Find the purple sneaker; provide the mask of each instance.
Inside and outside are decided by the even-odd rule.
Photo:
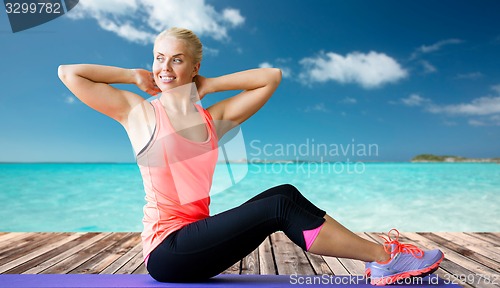
[[[428,251],[424,251],[411,244],[402,244],[398,241],[399,233],[396,229],[392,229],[388,234],[388,238],[382,237],[385,240],[384,247],[387,253],[391,255],[391,259],[385,263],[373,262],[366,263],[365,270],[365,275],[369,277],[372,285],[380,286],[394,283],[401,279],[412,277],[423,277],[437,270],[444,257],[443,253],[437,249]],[[393,240],[390,235],[393,230],[397,233],[397,237]]]

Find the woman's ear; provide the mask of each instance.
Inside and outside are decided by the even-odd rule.
[[[192,73],[192,77],[196,77],[194,76],[198,75],[201,63],[198,63],[194,65],[193,71]]]

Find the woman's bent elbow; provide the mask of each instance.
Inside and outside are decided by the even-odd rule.
[[[276,85],[277,85],[281,82],[282,76],[282,70],[278,68],[272,68],[273,70],[273,78]]]
[[[66,77],[67,73],[67,66],[69,65],[59,65],[58,70],[58,77],[62,80]]]
[[[58,70],[58,76],[62,81],[70,76],[73,76],[78,74],[79,64],[68,64],[70,65],[65,64],[67,65],[59,65]]]

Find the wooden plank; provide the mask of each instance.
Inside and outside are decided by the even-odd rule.
[[[242,259],[241,268],[241,274],[260,274],[259,257],[259,249],[258,247],[248,255]]]
[[[221,273],[222,274],[240,274],[241,270],[241,260],[239,260]]]
[[[10,233],[7,235],[5,235],[4,241],[0,243],[0,251],[9,251],[16,248],[17,247],[22,243],[27,243],[32,240],[27,240],[28,237],[32,238],[33,237],[35,233],[28,232],[26,233],[19,233],[15,232],[17,233]],[[9,257],[8,255],[2,256],[0,253],[0,259],[4,258]]]
[[[9,261],[9,257],[14,257],[26,255],[30,248],[33,249],[33,245],[35,245],[38,243],[44,243],[44,241],[48,241],[47,233],[30,233],[30,235],[19,240],[20,241],[13,242],[9,245],[7,249],[0,251],[0,265],[2,265]]]
[[[467,243],[466,245],[470,246],[470,245],[474,246],[483,247],[494,247],[494,244],[491,243],[482,239],[463,232],[440,232],[435,234],[442,235],[440,234],[452,236],[457,239],[462,239]],[[473,233],[474,236],[478,233]]]
[[[319,275],[323,275],[327,274],[329,275],[333,275],[333,273],[326,262],[325,262],[324,258],[319,255],[308,252],[304,252],[309,261],[313,269],[315,274]]]
[[[258,247],[259,251],[259,262],[260,274],[263,275],[275,275],[277,274],[276,263],[275,265],[274,255],[272,249],[271,237],[266,237],[266,238],[260,246]]]
[[[142,265],[144,265],[143,263],[143,259],[142,248],[140,252],[139,250],[131,259],[116,272],[116,274],[131,274],[135,271]]]
[[[500,264],[488,258],[465,247],[460,246],[433,233],[417,233],[429,239],[438,244],[440,249],[445,247],[463,256],[482,264],[483,265],[500,273]]]
[[[133,258],[133,257],[137,255],[137,253],[142,253],[142,243],[138,243],[138,244],[122,256],[119,258],[106,268],[99,273],[102,274],[116,274],[120,269],[122,267]]]
[[[365,239],[376,243],[383,244],[383,240],[379,237],[379,235],[383,235],[383,233],[377,232],[366,232],[359,236]]]
[[[455,243],[441,237],[433,233],[417,233],[431,240],[439,245],[439,248],[445,247],[459,254],[475,261],[487,267],[496,271],[496,272],[500,272],[500,264],[482,255],[471,250],[466,247],[460,246]]]
[[[500,262],[500,253],[494,250],[489,243],[463,233],[454,233],[440,232],[435,234],[461,247],[465,247],[471,250],[497,262]]]
[[[142,246],[138,233],[20,233],[0,233],[0,238],[10,242],[8,247],[18,251],[23,247],[27,250],[21,256],[2,250],[4,264],[0,265],[0,273],[123,273],[144,274],[148,272],[142,262]],[[400,239],[401,243],[414,243],[423,249],[432,249],[439,247],[446,255],[439,269],[434,273],[448,281],[455,281],[465,287],[499,287],[492,284],[485,278],[481,278],[480,274],[498,278],[500,248],[497,233],[459,233],[437,232],[435,233],[402,233]],[[322,274],[344,275],[349,274],[360,275],[364,274],[364,263],[360,261],[315,255],[304,251],[294,244],[282,233],[276,233],[269,237],[254,251],[237,263],[235,267],[238,274],[292,274],[296,273],[305,275]],[[360,237],[381,243],[382,239],[377,237],[378,233],[357,233]],[[462,278],[468,276],[469,283],[461,282],[454,275]],[[8,242],[0,242],[1,245]]]
[[[149,274],[149,273],[146,268],[145,264],[143,262],[143,264],[139,266],[136,270],[134,270],[132,274]],[[142,256],[142,251],[141,253],[141,258]]]
[[[465,277],[470,277],[473,281],[470,283],[476,283],[474,287],[496,287],[490,283],[485,283],[480,275],[492,275],[492,270],[480,264],[470,260],[466,257],[457,253],[456,252],[445,247],[439,247],[439,245],[431,240],[419,234],[412,232],[406,232],[404,237],[406,237],[417,243],[418,246],[424,249],[433,249],[438,248],[446,255],[440,267],[447,272],[440,275],[441,272],[439,268],[436,274],[438,274],[443,279],[456,281],[462,285],[467,284],[464,282],[459,280],[458,278]]]
[[[105,249],[109,246],[123,237],[125,233],[112,233],[108,236],[93,243],[84,250],[80,250],[63,260],[42,272],[45,274],[64,274],[68,273],[82,264],[91,258],[97,253]]]
[[[44,247],[45,246],[50,245],[59,241],[67,237],[68,237],[69,233],[50,233],[48,234],[46,233],[42,235],[39,235],[39,237],[30,238],[31,240],[16,248],[11,250],[5,251],[3,255],[5,257],[2,259],[0,259],[0,266],[2,266],[9,262],[10,262],[14,259],[24,258],[27,255],[33,254],[33,252]]]
[[[28,232],[2,232],[2,234],[0,236],[0,244],[4,241],[6,241],[13,238],[17,237],[23,234],[28,234]]]
[[[334,276],[335,275],[350,275],[349,271],[345,268],[339,260],[338,258],[334,257],[326,256],[322,256],[323,260],[324,259],[328,266],[331,270]]]
[[[46,245],[40,246],[40,249],[34,250],[30,253],[25,255],[18,258],[11,258],[14,260],[0,266],[0,273],[5,273],[5,272],[23,264],[40,256],[46,253],[80,237],[81,234],[72,233],[67,235],[63,238],[56,242],[48,243]]]
[[[365,273],[365,267],[364,262],[357,260],[342,258],[338,258],[342,265],[343,265],[350,275],[364,275]]]
[[[133,248],[138,247],[140,247],[140,249],[137,248],[137,253],[133,258],[132,256],[131,261],[136,261],[133,259],[138,258],[140,262],[140,263],[137,269],[136,269],[131,273],[134,274],[146,274],[150,273],[146,269],[143,256],[142,243],[140,233],[135,233],[135,244]],[[126,254],[127,250],[125,252],[122,256]],[[130,251],[132,249],[127,249]]]
[[[44,237],[44,233],[28,233],[24,234],[15,234],[11,235],[14,237],[9,237],[11,241],[5,241],[1,243],[0,242],[0,246],[4,252],[0,252],[0,259],[4,255],[5,251],[8,251],[16,249],[23,246],[24,245],[28,245],[35,239],[40,239]]]
[[[500,244],[500,232],[479,232],[479,233],[484,235],[492,239],[496,244],[496,245]]]
[[[499,247],[500,245],[500,240],[498,240],[498,237],[489,233],[481,232],[469,233],[471,232],[465,232],[464,234],[480,239],[489,243],[494,247]]]
[[[108,237],[111,233],[86,233],[80,240],[84,242],[69,243],[56,250],[59,253],[54,255],[49,255],[50,257],[45,258],[44,261],[21,273],[23,274],[34,274],[43,273],[43,271],[76,253],[81,250],[86,248],[96,242],[103,238]],[[67,247],[65,246],[71,244],[72,245]],[[88,238],[89,234],[92,237]],[[61,249],[66,247],[66,250]]]
[[[33,234],[34,233],[26,232],[12,232],[1,236],[0,239],[0,250],[2,250],[6,247],[12,246],[13,243],[17,242],[21,239],[29,236]]]
[[[496,266],[491,267],[486,264],[481,263],[487,261],[480,257],[475,253],[467,249],[462,249],[449,241],[430,233],[416,233],[430,240],[434,243],[436,243],[443,252],[445,251],[452,252],[452,256],[458,261],[456,263],[466,268],[465,264],[472,268],[474,268],[473,272],[480,275],[498,275],[498,270],[497,272],[498,267]],[[456,257],[457,254],[461,257]],[[492,262],[494,261],[487,259]]]
[[[67,253],[67,251],[71,249],[77,245],[91,238],[100,235],[97,233],[76,233],[73,235],[79,235],[79,237],[55,248],[34,258],[29,260],[6,272],[10,274],[18,274],[25,273],[28,269],[39,268],[44,265],[54,257],[58,257],[62,254]],[[39,267],[37,266],[42,265]]]
[[[296,273],[302,275],[313,275],[314,272],[309,262],[302,249],[290,241],[284,233],[280,232],[276,232],[271,235],[273,249],[278,272],[279,275],[290,275]]]
[[[69,274],[85,274],[90,273],[94,274],[99,273],[116,260],[121,256],[131,249],[140,242],[140,240],[135,233],[129,233],[119,240],[112,245],[96,254],[90,259],[81,265],[69,272]]]
[[[354,233],[361,238],[362,238],[371,242],[377,242],[373,240],[370,236],[365,233],[361,233],[357,232],[359,233]]]

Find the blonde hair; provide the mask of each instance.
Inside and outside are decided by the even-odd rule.
[[[195,33],[188,29],[175,27],[170,28],[162,32],[156,37],[155,42],[159,40],[163,39],[167,37],[171,37],[185,41],[191,51],[192,56],[195,63],[201,63],[202,59],[202,44],[200,40]]]

